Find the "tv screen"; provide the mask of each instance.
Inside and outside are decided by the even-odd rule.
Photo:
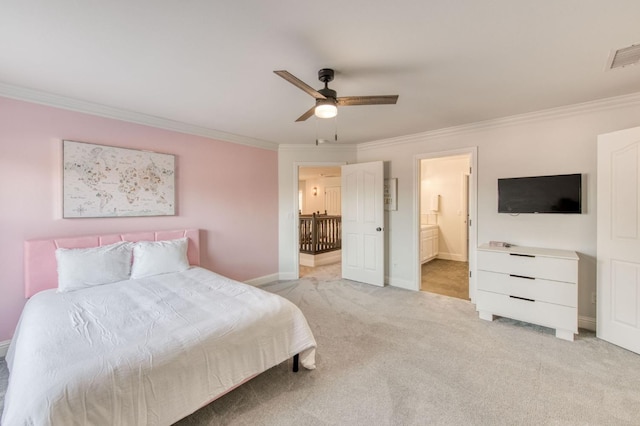
[[[510,178],[498,179],[498,213],[571,213],[578,214],[582,212],[581,203],[581,188],[582,174],[569,174],[562,175]]]

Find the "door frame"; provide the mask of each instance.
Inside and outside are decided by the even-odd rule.
[[[470,159],[471,172],[469,178],[469,188],[468,205],[469,213],[468,236],[469,240],[468,249],[468,256],[470,276],[469,279],[469,296],[472,303],[475,303],[477,269],[476,271],[477,257],[477,232],[478,228],[477,217],[477,177],[478,173],[477,160],[477,147],[471,147],[458,149],[425,153],[414,155],[414,203],[413,247],[415,270],[415,290],[420,292],[421,282],[420,241],[420,222],[421,214],[420,210],[421,168],[421,160],[464,155],[469,155]]]
[[[465,223],[466,227],[463,238],[464,238],[462,244],[464,248],[464,256],[469,262],[469,249],[470,245],[469,236],[470,230],[468,224],[470,218],[469,215],[470,208],[469,205],[469,190],[471,177],[471,173],[463,173],[462,179],[463,183],[462,204],[466,207],[466,211],[462,212],[465,216]]]
[[[299,167],[340,167],[349,163],[345,161],[340,162],[293,162],[293,179],[295,184],[293,186],[293,199],[294,201],[293,205],[298,207],[299,181]],[[295,266],[293,279],[300,279],[299,248],[299,208],[294,210],[293,217],[293,239],[292,243],[295,248],[293,252],[295,259],[293,263]]]

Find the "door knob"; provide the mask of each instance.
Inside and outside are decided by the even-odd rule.
[[[381,227],[377,227],[376,230],[377,231],[379,232],[383,230],[382,229]]]

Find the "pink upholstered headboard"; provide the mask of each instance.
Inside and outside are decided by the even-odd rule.
[[[87,248],[107,245],[122,241],[156,241],[176,239],[184,237],[188,237],[188,247],[187,256],[191,265],[200,265],[199,229],[187,229],[185,230],[139,232],[134,233],[99,235],[91,236],[59,238],[43,240],[33,240],[25,241],[24,251],[25,259],[25,297],[29,298],[40,291],[58,287],[57,265],[55,253],[56,248]]]

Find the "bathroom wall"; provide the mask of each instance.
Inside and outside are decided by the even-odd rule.
[[[421,160],[421,223],[426,224],[436,223],[439,227],[439,253],[438,258],[459,261],[467,261],[467,236],[466,223],[467,202],[465,192],[465,182],[469,172],[469,158],[465,155]],[[434,203],[438,204],[437,211],[432,210]],[[437,201],[433,200],[437,196]]]

